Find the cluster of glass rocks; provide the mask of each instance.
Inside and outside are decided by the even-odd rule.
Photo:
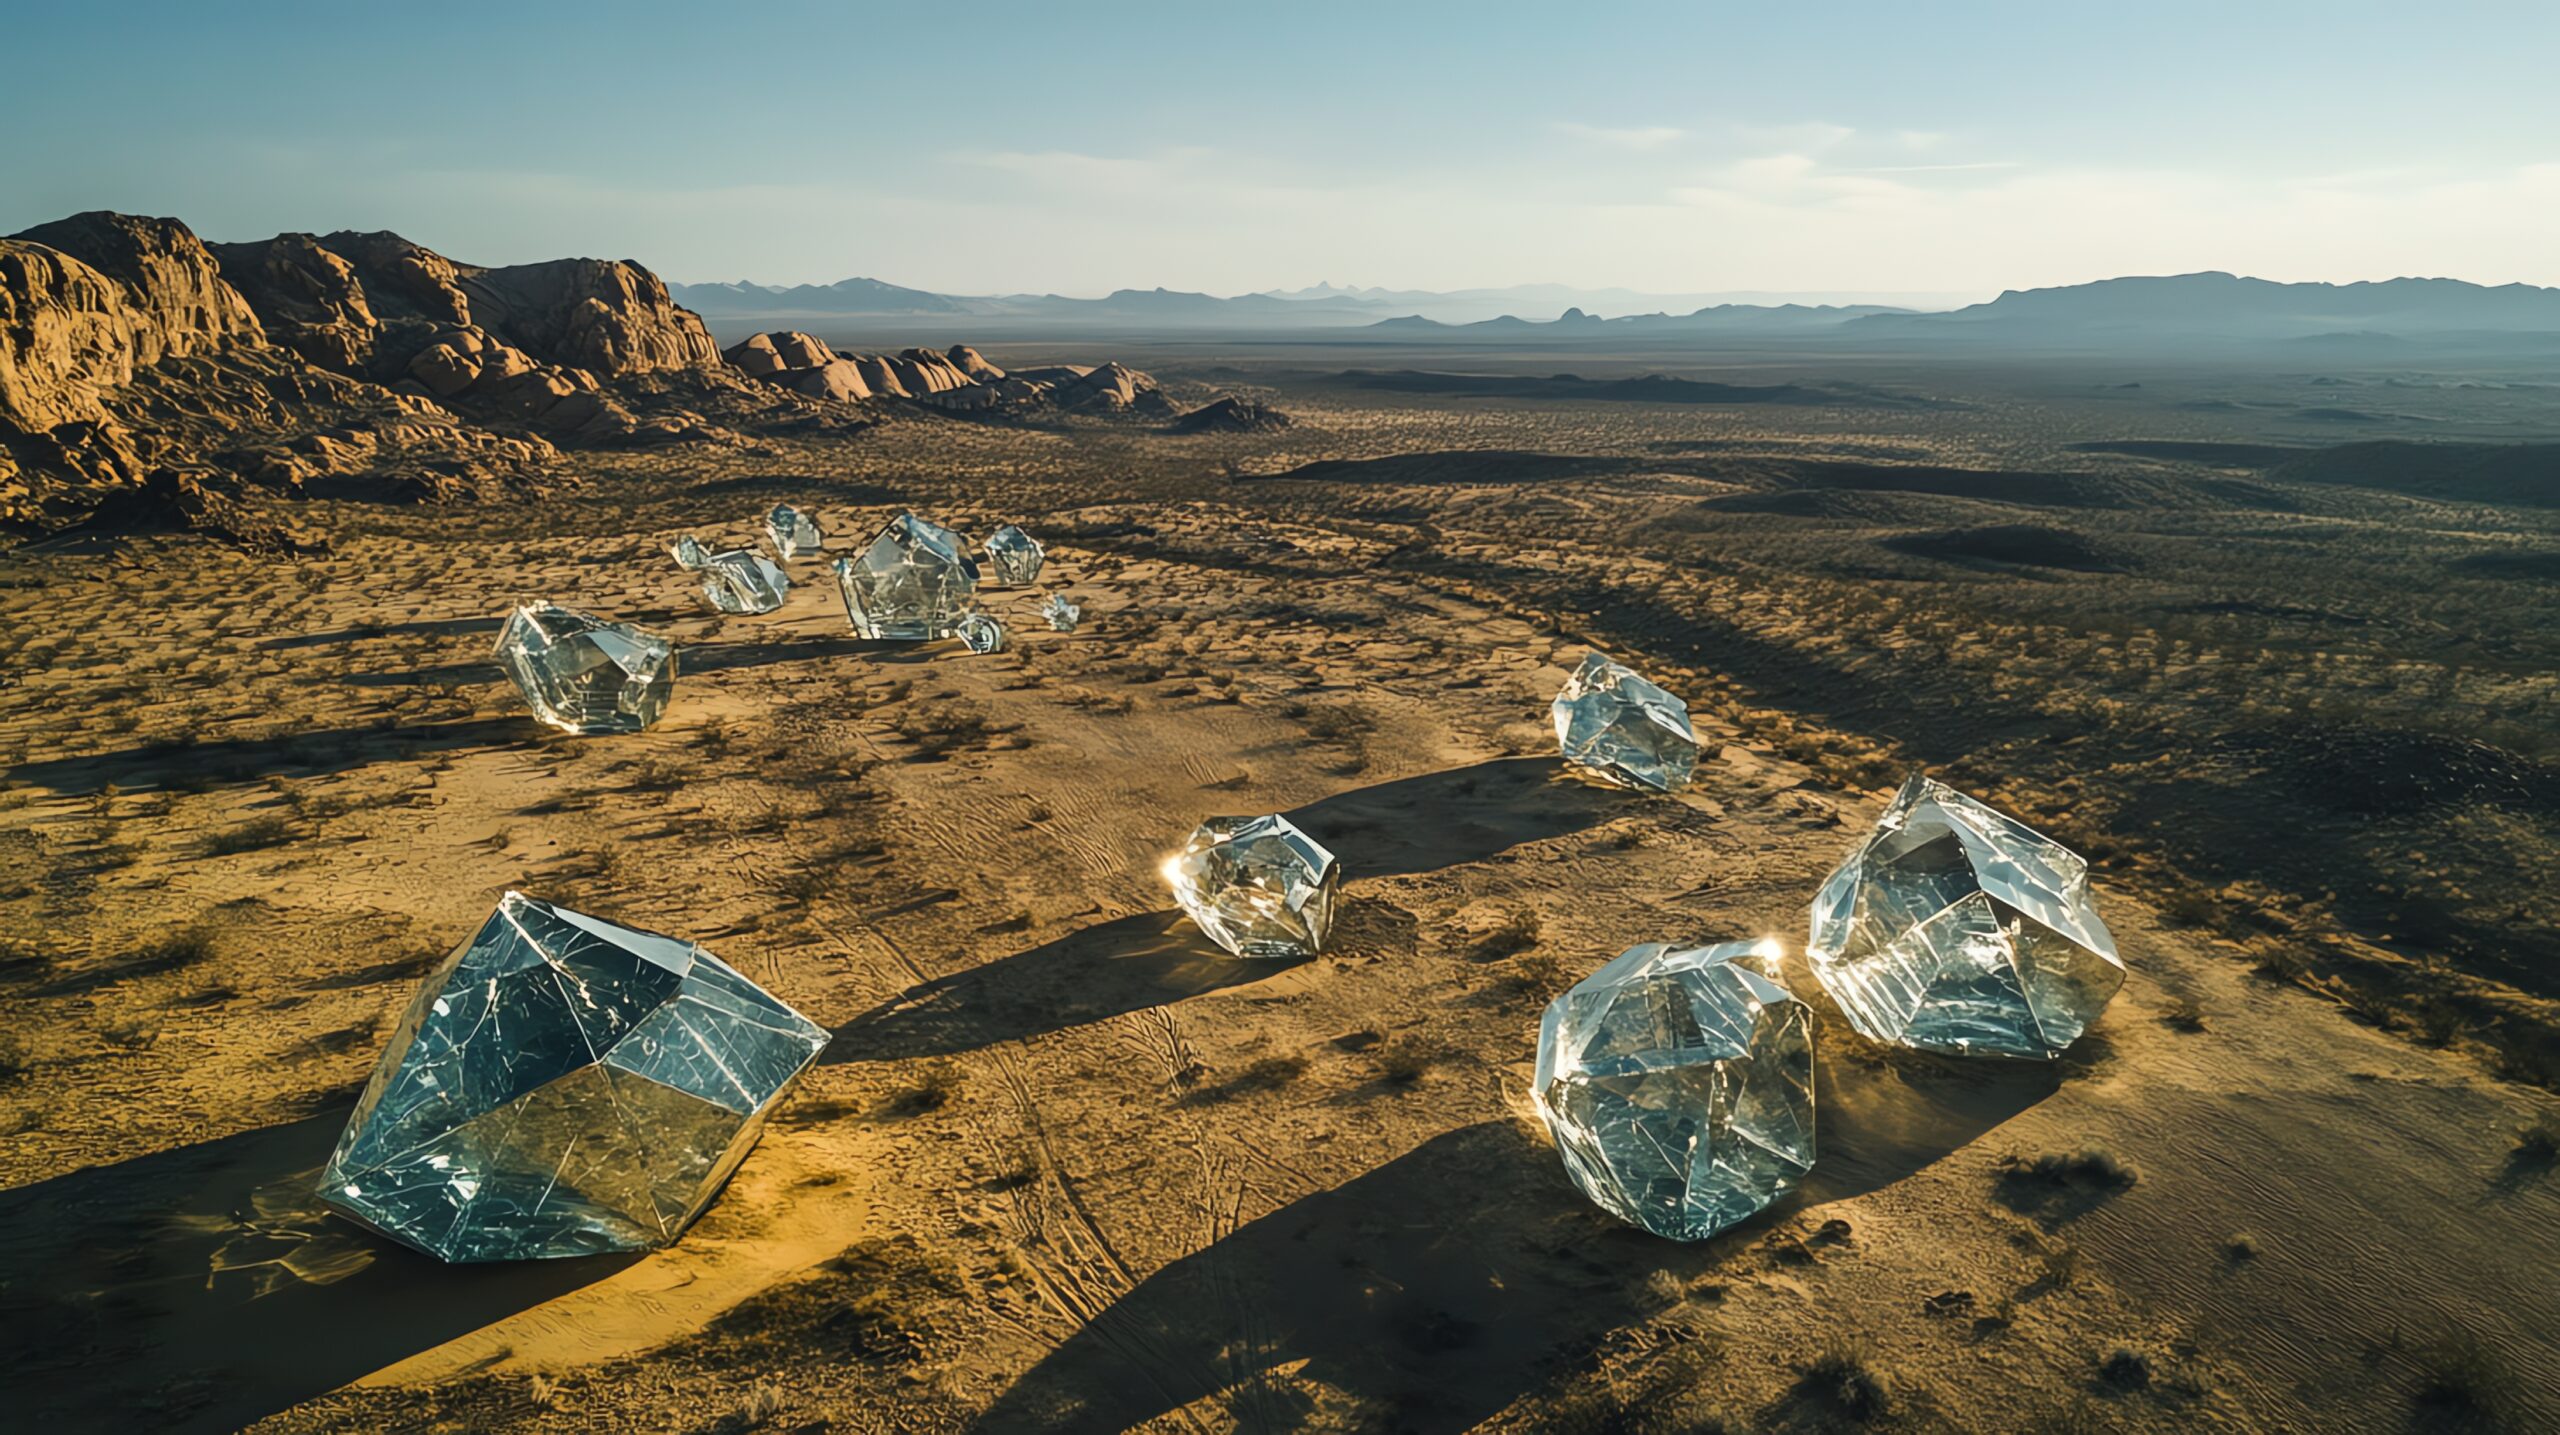
[[[998,528],[981,547],[987,560],[983,568],[960,533],[913,513],[900,513],[859,555],[839,558],[834,568],[851,627],[863,638],[886,641],[928,641],[957,637],[975,654],[1001,651],[1008,641],[1004,625],[977,605],[981,586],[1034,586],[1045,566],[1045,550],[1038,540],[1014,524]],[[1040,610],[1054,631],[1072,632],[1082,610],[1053,593]]]
[[[828,1042],[827,1032],[694,943],[609,923],[509,891],[477,933],[425,979],[391,1037],[321,1177],[320,1195],[340,1211],[389,1237],[449,1262],[577,1256],[657,1247],[675,1239],[708,1206],[754,1146],[768,1112]]]

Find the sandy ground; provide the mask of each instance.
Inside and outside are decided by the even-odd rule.
[[[1525,1082],[1544,1000],[1632,942],[1778,935],[1800,951],[1807,898],[1886,796],[1841,789],[1709,720],[1697,785],[1674,798],[1590,786],[1555,762],[1543,707],[1587,646],[1572,625],[1402,574],[1309,588],[1254,555],[1376,555],[1393,537],[1166,501],[1004,516],[1080,531],[1138,522],[1239,556],[1211,568],[1056,541],[1048,582],[1087,607],[1081,632],[1046,632],[1030,591],[994,596],[1016,645],[995,657],[855,641],[813,562],[780,615],[723,619],[699,610],[657,548],[679,525],[730,531],[787,489],[836,534],[869,530],[895,495],[784,478],[554,522],[494,516],[466,543],[406,520],[357,531],[332,558],[281,568],[184,540],[11,559],[2,621],[25,630],[0,699],[8,1053],[0,1250],[16,1409],[39,1428],[1152,1429],[2069,1429],[2398,1430],[2481,1404],[2522,1430],[2560,1423],[2560,1177],[2511,1142],[2556,1103],[2254,975],[2231,947],[2156,920],[2141,891],[2099,879],[2132,979],[2090,1038],[2051,1068],[1925,1059],[1863,1043],[1794,968],[1821,1021],[1821,1164],[1799,1196],[1718,1240],[1681,1247],[1616,1226],[1576,1197],[1531,1116]],[[448,1270],[319,1214],[310,1183],[414,978],[512,888],[699,940],[838,1034],[723,1198],[679,1246],[639,1257]],[[1172,913],[1156,864],[1200,817],[1283,811],[1339,853],[1349,881],[1337,950],[1303,964],[1229,960]],[[503,604],[536,593],[652,623],[684,644],[677,704],[649,734],[575,741],[532,724],[485,658]],[[957,499],[932,510],[982,533],[998,514]],[[2009,1162],[2106,1154],[2045,1181]],[[1704,679],[1627,653],[1675,690]]]

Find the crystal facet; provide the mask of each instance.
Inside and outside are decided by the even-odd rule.
[[[711,1202],[754,1144],[768,1111],[828,1042],[828,1033],[692,942],[618,926],[509,891],[481,929],[425,980],[393,1034],[322,1176],[320,1194],[336,1208],[384,1234],[449,1262],[558,1257],[650,1248],[672,1241]]]
[[[817,552],[821,549],[821,536],[813,518],[787,504],[775,506],[766,517],[766,529],[769,539],[779,556],[786,560]]]
[[[1915,773],[1869,835],[1826,880],[1812,904],[1808,956],[1816,975],[1856,1029],[1873,1039],[1944,1052],[2049,1059],[2064,1051],[2106,1007],[2126,975],[2110,934],[2092,906],[2086,861],[2059,844],[1954,789]]]
[[[986,540],[984,547],[998,582],[1012,586],[1030,586],[1037,581],[1045,562],[1045,548],[1039,541],[1017,526],[1007,525],[998,529]]]
[[[1680,949],[1660,942],[1635,946],[1550,1003],[1542,1020],[1532,1093],[1577,1188],[1610,1213],[1661,1236],[1685,1241],[1703,1238],[1751,1216],[1794,1187],[1815,1160],[1815,1107],[1811,1012],[1776,980],[1777,945],[1766,941]]]
[[[836,573],[852,627],[863,638],[921,642],[955,635],[959,623],[972,609],[980,572],[955,532],[912,514],[900,514],[859,557],[838,559]]]
[[[1320,952],[1332,927],[1339,883],[1338,867],[1333,855],[1282,816],[1208,818],[1191,835],[1181,852],[1166,860],[1164,872],[1179,905],[1220,947],[1240,957],[1297,958]]]
[[[1044,617],[1053,631],[1064,633],[1074,633],[1079,625],[1082,613],[1081,607],[1069,601],[1063,595],[1053,594],[1048,597],[1041,610]]]
[[[1687,785],[1694,773],[1698,746],[1685,702],[1597,652],[1587,655],[1552,704],[1551,715],[1565,759],[1617,785],[1672,791]]]
[[[723,612],[742,614],[767,614],[780,608],[787,599],[788,579],[781,567],[753,549],[740,549],[709,555],[697,569],[704,577],[703,592],[713,607]]]
[[[693,535],[687,534],[679,537],[670,547],[670,554],[680,567],[690,570],[702,568],[710,559],[709,550]]]
[[[991,616],[981,611],[964,617],[956,626],[956,635],[973,653],[988,654],[1000,651],[1006,644],[1006,633],[1001,624]]]
[[[658,635],[545,601],[516,607],[503,627],[495,649],[496,660],[543,722],[572,734],[634,733],[657,721],[669,703],[677,667],[673,645]]]

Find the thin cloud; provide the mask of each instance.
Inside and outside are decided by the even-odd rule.
[[[1561,121],[1556,127],[1561,133],[1580,140],[1636,151],[1658,150],[1685,137],[1688,131],[1668,126],[1634,127],[1608,127]]]

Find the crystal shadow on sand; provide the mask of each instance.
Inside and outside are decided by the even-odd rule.
[[[822,1062],[879,1061],[955,1053],[1049,1033],[1267,978],[1297,965],[1292,962],[1248,961],[1226,955],[1177,910],[1124,915],[1027,950],[919,984],[840,1027]],[[1564,765],[1556,758],[1515,758],[1397,780],[1335,795],[1283,815],[1310,835],[1360,855],[1356,866],[1346,860],[1345,881],[1417,873],[1484,860],[1519,844],[1583,830],[1626,810],[1630,796],[1557,779]],[[1355,890],[1344,894],[1342,921],[1356,932],[1373,908]]]
[[[10,1273],[0,1300],[0,1337],[12,1353],[11,1419],[32,1428],[230,1431],[615,1273],[636,1256],[448,1267],[324,1213],[311,1187],[347,1112],[342,1108],[309,1118],[93,1168],[0,1194],[0,1269]]]
[[[529,714],[413,724],[386,721],[342,728],[284,733],[272,737],[157,742],[103,754],[39,760],[0,773],[0,780],[39,786],[60,794],[94,794],[110,784],[128,791],[170,786],[239,787],[281,774],[313,775],[346,771],[383,762],[404,762],[423,754],[535,746],[549,735]]]

